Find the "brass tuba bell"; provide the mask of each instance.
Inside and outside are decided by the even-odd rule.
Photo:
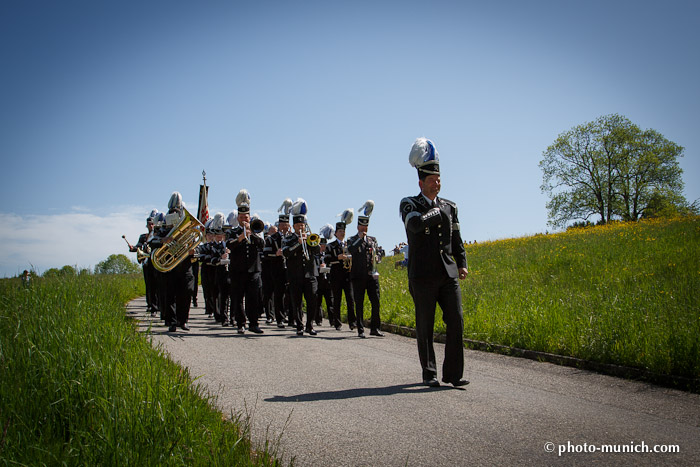
[[[151,254],[151,262],[156,269],[161,272],[167,272],[173,269],[188,256],[190,251],[192,250],[203,240],[205,229],[201,222],[184,208],[183,209],[184,213],[177,225],[173,227],[167,236],[173,240],[154,250]]]

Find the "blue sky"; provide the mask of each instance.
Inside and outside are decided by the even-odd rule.
[[[313,231],[338,220],[337,214],[350,207],[356,210],[369,198],[376,202],[369,230],[388,251],[406,238],[397,208],[401,197],[418,193],[417,177],[407,160],[411,144],[419,135],[433,139],[440,154],[444,197],[458,202],[463,238],[480,241],[550,231],[538,164],[545,149],[563,132],[605,114],[617,113],[686,147],[682,161],[687,200],[700,199],[700,134],[698,130],[700,101],[700,9],[695,2],[574,1],[428,1],[281,2],[179,1],[114,2],[5,0],[0,5],[0,56],[3,84],[0,88],[0,154],[2,158],[0,221],[0,276],[12,276],[33,266],[39,271],[68,264],[90,268],[113,253],[127,253],[122,234],[135,243],[151,209],[165,210],[171,193],[177,189],[194,212],[202,170],[207,171],[211,212],[230,212],[241,187],[251,192],[252,210],[271,222],[284,198],[305,198]]]

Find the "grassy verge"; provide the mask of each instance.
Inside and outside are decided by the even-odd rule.
[[[466,246],[471,275],[461,283],[465,322],[464,338],[643,369],[654,373],[700,379],[700,217],[669,219],[573,230],[563,233],[497,241]],[[394,258],[390,257],[380,266],[382,321],[413,327],[415,323],[412,300],[408,292],[405,270],[393,270]],[[444,323],[437,319],[436,332],[444,332]]]
[[[167,359],[160,350],[154,349],[124,316],[124,305],[129,299],[144,294],[142,277],[136,276],[77,276],[59,279],[37,279],[29,290],[22,288],[18,279],[0,280],[0,460],[2,464],[56,465],[274,465],[278,462],[266,452],[252,450],[244,419],[224,420],[205,392],[188,373]]]

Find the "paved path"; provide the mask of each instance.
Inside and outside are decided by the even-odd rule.
[[[415,340],[390,334],[383,338],[358,339],[346,326],[340,332],[323,325],[316,336],[297,337],[291,330],[262,325],[265,334],[237,336],[235,328],[222,328],[204,315],[203,307],[191,309],[189,332],[167,333],[161,322],[146,315],[144,298],[129,303],[127,312],[141,320],[142,329],[150,328],[155,342],[162,344],[169,354],[218,397],[217,402],[224,414],[247,412],[252,416],[252,433],[257,443],[280,436],[279,455],[299,466],[367,466],[562,465],[601,463],[607,465],[700,465],[700,396],[555,365],[476,351],[465,351],[466,377],[472,382],[464,389],[423,387]],[[619,453],[583,452],[610,444],[619,449],[654,449],[655,445],[677,445],[681,453]],[[441,365],[444,346],[437,344],[438,363]],[[580,451],[558,454],[560,448]]]

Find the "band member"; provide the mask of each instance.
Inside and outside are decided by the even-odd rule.
[[[272,277],[272,271],[270,265],[270,258],[269,254],[271,250],[268,245],[268,238],[272,235],[277,232],[277,227],[265,222],[264,237],[265,244],[261,256],[261,262],[262,270],[261,274],[262,282],[262,305],[266,318],[266,324],[271,324],[275,321],[274,318],[275,313],[273,301],[274,291],[274,281]]]
[[[196,249],[196,256],[200,264],[201,280],[201,284],[203,292],[205,309],[205,314],[211,317],[213,314],[213,307],[215,303],[215,299],[212,300],[212,295],[215,288],[214,268],[209,261],[211,245],[214,240],[214,235],[211,229],[211,224],[214,218],[211,218],[205,222],[205,239]]]
[[[308,235],[306,229],[306,202],[300,198],[292,205],[293,224],[294,232],[285,237],[282,250],[286,259],[287,271],[291,301],[291,312],[294,316],[297,331],[297,335],[303,335],[304,329],[303,322],[302,297],[306,302],[307,317],[305,329],[308,334],[313,335],[317,334],[313,327],[314,317],[316,310],[316,303],[318,266],[314,257],[320,250],[319,245],[313,246],[307,242]]]
[[[230,230],[226,244],[230,252],[229,257],[229,268],[231,299],[231,310],[236,322],[239,334],[245,334],[246,317],[249,324],[249,330],[254,333],[260,334],[264,332],[259,326],[258,321],[262,311],[262,300],[261,291],[262,285],[260,256],[264,246],[264,241],[261,236],[262,232],[254,233],[251,227],[250,204],[250,197],[244,188],[237,196],[238,214],[237,219],[239,226]]]
[[[192,273],[191,260],[187,257],[171,270],[163,273],[165,280],[165,293],[161,295],[164,299],[162,306],[164,310],[164,317],[170,332],[175,332],[178,326],[185,331],[189,330],[188,322],[192,291],[194,286],[194,279]],[[179,192],[173,192],[168,204],[168,213],[165,217],[164,227],[155,234],[151,245],[156,248],[162,246],[171,241],[168,235],[173,226],[177,225],[180,219],[184,214],[184,206]]]
[[[351,256],[345,241],[346,225],[351,223],[354,215],[353,208],[345,210],[341,215],[341,221],[336,223],[335,234],[336,239],[328,244],[326,249],[325,262],[331,269],[330,274],[330,278],[333,300],[333,317],[329,316],[332,325],[339,331],[342,327],[340,314],[343,294],[344,292],[346,302],[348,322],[350,329],[354,331],[356,322],[355,311],[355,302],[350,275]]]
[[[424,384],[433,387],[439,387],[433,343],[433,338],[436,304],[440,304],[446,328],[445,358],[442,369],[442,381],[455,386],[464,386],[469,382],[462,378],[464,366],[463,336],[463,318],[461,304],[461,289],[458,281],[466,278],[468,273],[466,254],[461,237],[456,203],[437,197],[441,187],[438,154],[432,141],[420,137],[414,142],[409,155],[409,163],[418,170],[420,194],[400,200],[400,213],[405,226],[410,252],[408,259],[409,290],[415,304],[417,342]]]
[[[350,273],[355,301],[355,310],[358,335],[361,339],[365,337],[363,320],[364,316],[364,298],[366,292],[371,305],[370,335],[381,337],[385,336],[380,330],[380,294],[378,274],[375,269],[377,245],[376,238],[367,235],[369,220],[374,204],[370,199],[360,209],[364,209],[364,215],[358,215],[357,234],[348,240],[348,248],[352,256],[352,264]]]
[[[277,230],[266,238],[263,253],[267,260],[263,267],[268,269],[271,278],[273,283],[273,297],[274,313],[278,328],[285,328],[284,320],[290,315],[287,311],[285,304],[285,296],[288,300],[288,285],[285,258],[282,250],[284,238],[290,233],[290,211],[293,203],[291,199],[286,199],[278,211],[282,213],[278,216]],[[289,321],[291,326],[295,324],[293,321]]]
[[[326,224],[320,230],[320,250],[317,258],[317,262],[319,266],[318,287],[317,300],[316,324],[321,326],[323,318],[323,311],[322,302],[325,297],[328,320],[331,326],[335,326],[334,312],[333,307],[333,298],[329,275],[330,269],[325,262],[325,255],[327,247],[327,242],[334,236],[334,229],[330,224]]]
[[[154,316],[158,311],[157,288],[156,282],[155,269],[151,263],[150,257],[145,257],[142,261],[142,267],[146,291],[147,311]],[[146,220],[147,233],[141,234],[136,245],[130,248],[131,253],[140,250],[147,254],[151,251],[149,243],[153,238],[154,220],[159,210],[153,209]]]

